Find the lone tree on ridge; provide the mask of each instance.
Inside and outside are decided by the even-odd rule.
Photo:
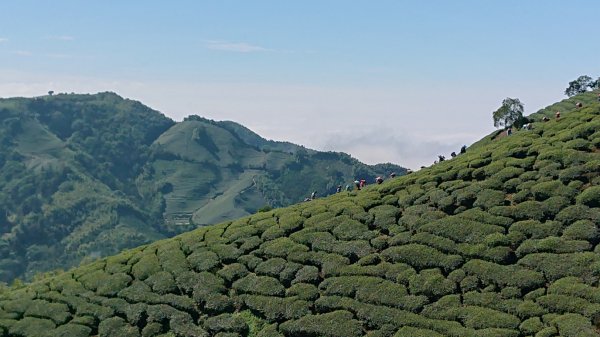
[[[494,127],[511,126],[516,122],[523,118],[524,106],[518,98],[507,98],[502,101],[501,107],[497,110],[493,112]]]
[[[569,82],[569,86],[565,89],[565,93],[569,98],[578,94],[585,93],[589,89],[593,89],[598,87],[598,81],[594,81],[591,77],[586,75],[581,75],[576,80]]]

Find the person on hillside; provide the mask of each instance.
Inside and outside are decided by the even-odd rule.
[[[317,192],[318,191],[313,191],[311,195],[310,199],[313,200],[316,198]]]
[[[355,180],[354,183],[356,187],[357,190],[361,190],[361,184],[359,180]]]
[[[507,136],[511,136],[512,134],[512,129],[510,126],[506,131]]]
[[[451,157],[454,158],[457,156],[456,152],[451,152]]]
[[[349,184],[347,184],[345,188],[345,189],[347,192],[351,190],[351,185]]]
[[[583,105],[581,102],[577,102],[579,103],[576,103],[576,106],[579,110],[580,109],[584,106]]]
[[[558,110],[555,114],[556,119],[559,120],[560,119],[560,115],[561,115],[559,111]]]
[[[466,145],[463,145],[460,150],[460,154],[462,154],[466,153],[467,147]]]
[[[546,116],[545,115],[542,119],[543,122],[548,122],[550,119]]]
[[[340,185],[338,185],[336,191],[336,193],[340,193],[342,190],[342,186]]]
[[[366,181],[365,179],[361,179],[360,182],[360,187],[363,188],[366,186]]]
[[[392,178],[392,179],[396,177],[396,173],[395,172],[391,172],[393,173],[390,173],[390,178]]]
[[[375,177],[377,178],[375,179],[377,184],[379,184],[383,183],[383,178],[381,176],[377,176],[379,177]]]

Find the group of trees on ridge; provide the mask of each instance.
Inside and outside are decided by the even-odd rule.
[[[493,112],[494,127],[520,127],[529,122],[523,115],[524,111],[524,104],[517,98],[505,98],[502,102],[500,108]],[[587,92],[589,90],[600,89],[600,77],[594,81],[593,78],[587,75],[583,75],[574,80],[569,82],[568,86],[565,90],[564,94],[570,97]]]

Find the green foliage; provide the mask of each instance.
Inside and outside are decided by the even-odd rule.
[[[536,200],[541,201],[545,200],[551,197],[559,196],[563,196],[568,198],[572,198],[577,192],[576,190],[565,186],[559,181],[554,180],[540,183],[532,187],[531,191]]]
[[[586,189],[578,196],[577,197],[577,201],[580,205],[581,204],[585,205],[589,207],[600,207],[600,186],[593,186]]]
[[[122,318],[117,317],[113,317],[100,322],[98,329],[98,337],[109,337],[116,336],[131,337],[135,337],[140,336],[137,328],[130,325],[125,322]]]
[[[62,303],[49,303],[45,301],[39,300],[34,300],[28,307],[24,314],[25,317],[33,317],[50,319],[53,322],[58,325],[63,324],[68,321],[71,317],[68,306]]]
[[[595,253],[589,252],[582,252],[580,253],[558,254],[542,253],[530,254],[518,261],[519,265],[542,272],[547,279],[551,281],[555,281],[561,278],[569,276],[575,276],[580,277],[585,280],[595,280],[600,274],[600,269],[597,267],[600,266],[600,259]]]
[[[204,271],[208,271],[213,269],[218,266],[220,266],[220,260],[217,254],[211,251],[198,251],[200,252],[195,252],[188,256],[187,259],[193,269],[200,272]]]
[[[569,253],[585,251],[591,249],[591,245],[588,241],[576,240],[567,240],[557,237],[545,237],[547,238],[536,240],[537,239],[532,239],[524,241],[515,252],[519,258],[528,254],[545,252],[556,253]]]
[[[597,86],[597,85],[590,76],[582,75],[575,80],[569,82],[568,86],[565,90],[564,94],[570,97],[587,92],[589,88],[593,88]]]
[[[270,296],[283,296],[285,292],[285,288],[277,279],[267,276],[258,276],[250,274],[233,283],[232,288],[238,291],[243,293],[263,295]]]
[[[489,209],[495,206],[499,206],[503,205],[505,198],[505,193],[497,190],[485,189],[478,194],[473,206],[480,207],[485,210]]]
[[[451,270],[455,268],[463,262],[463,260],[460,256],[454,255],[446,255],[436,249],[426,246],[418,244],[407,244],[407,245],[391,247],[382,252],[382,257],[388,261],[405,263],[419,269],[437,267],[447,270]]]
[[[463,265],[463,268],[467,273],[478,277],[483,282],[487,285],[491,283],[501,287],[507,287],[505,286],[515,287],[527,290],[527,289],[532,290],[544,284],[545,282],[543,275],[537,272],[514,265],[505,266],[485,261],[472,259]]]
[[[336,337],[345,337],[362,336],[362,329],[360,324],[357,320],[353,319],[353,315],[349,312],[345,311],[334,311],[334,312],[318,315],[307,315],[297,320],[286,322],[280,325],[280,329],[287,336],[313,336]]]
[[[435,299],[440,298],[445,295],[455,293],[457,285],[454,281],[446,279],[442,274],[439,269],[431,269],[429,270],[423,270],[417,275],[410,277],[409,282],[410,293],[417,295],[424,295],[431,299]]]
[[[516,122],[523,117],[523,112],[524,110],[523,105],[518,98],[507,98],[503,100],[501,107],[497,110],[493,112],[493,119],[495,127],[504,126],[512,126]]]
[[[319,292],[316,286],[311,284],[299,283],[295,283],[286,290],[286,296],[295,296],[302,300],[313,301],[319,297]]]
[[[214,333],[221,332],[235,332],[240,334],[244,334],[248,331],[248,327],[244,319],[241,317],[226,313],[208,318],[204,323],[204,326],[210,331]]]
[[[309,302],[292,298],[283,298],[254,295],[244,295],[243,300],[245,305],[260,316],[271,322],[281,321],[300,318],[311,313]]]
[[[394,336],[395,337],[403,337],[407,336],[418,337],[443,337],[444,335],[428,329],[424,329],[416,328],[408,326],[404,326],[399,330],[397,332]]]

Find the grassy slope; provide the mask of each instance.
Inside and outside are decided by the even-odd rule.
[[[362,191],[345,193],[201,229],[121,253],[0,295],[0,336],[343,336],[597,336],[600,316],[600,245],[600,154],[600,104],[594,102],[580,111],[564,110],[562,120],[534,123],[535,128],[477,146],[456,158]]]

